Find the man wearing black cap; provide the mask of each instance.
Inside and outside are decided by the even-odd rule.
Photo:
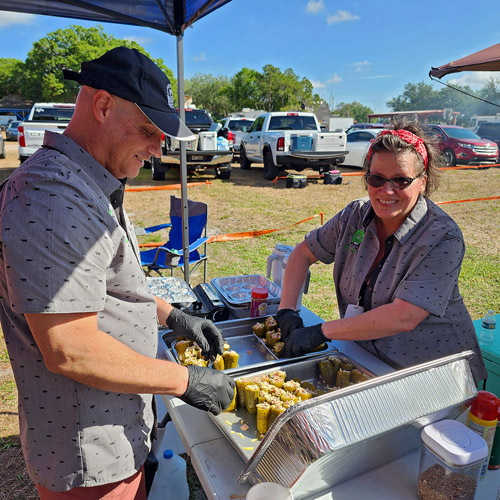
[[[153,62],[134,49],[119,47],[90,62],[83,63],[79,74],[68,70],[64,76],[81,84],[73,118],[62,135],[47,132],[43,146],[2,184],[0,198],[0,317],[18,390],[21,439],[27,469],[42,499],[95,499],[100,498],[145,499],[143,469],[154,425],[151,394],[171,394],[200,409],[216,413],[228,406],[234,395],[234,380],[219,371],[194,366],[186,367],[157,359],[157,323],[168,326],[179,334],[196,340],[208,358],[224,351],[221,333],[210,321],[186,315],[150,293],[141,265],[137,242],[122,204],[125,178],[136,176],[145,159],[160,155],[161,132],[186,141],[192,134],[176,115],[169,80]]]

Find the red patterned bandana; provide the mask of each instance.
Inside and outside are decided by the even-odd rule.
[[[426,170],[427,170],[428,161],[428,157],[427,150],[425,146],[424,142],[421,138],[410,132],[406,130],[399,129],[397,130],[384,130],[377,135],[381,136],[389,134],[394,135],[398,137],[408,144],[414,147],[417,152],[419,153],[423,160]],[[367,154],[367,160],[369,160],[373,153],[371,146]]]

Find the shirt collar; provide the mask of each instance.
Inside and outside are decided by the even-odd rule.
[[[87,173],[99,187],[115,209],[123,203],[124,191],[126,179],[120,180],[116,178],[84,149],[67,136],[54,132],[46,131],[44,141],[44,146],[57,151],[69,158],[73,162],[78,165],[78,168]]]
[[[424,196],[420,195],[413,209],[401,225],[394,234],[394,237],[401,243],[408,239],[417,226],[427,214],[428,208],[426,199]],[[366,230],[376,215],[369,201],[364,205],[366,208],[361,220],[363,226]]]

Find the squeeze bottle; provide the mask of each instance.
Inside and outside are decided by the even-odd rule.
[[[178,455],[174,454],[171,449],[166,449],[158,461],[158,469],[156,473],[148,496],[148,500],[189,500],[189,488],[187,483],[186,464],[185,460]]]

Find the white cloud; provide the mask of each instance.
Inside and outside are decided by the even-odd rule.
[[[495,80],[499,80],[500,76],[498,72],[488,71],[483,72],[469,72],[457,78],[450,79],[447,83],[451,85],[469,86],[473,88],[481,87],[486,83],[492,78]]]
[[[359,72],[360,72],[371,67],[372,63],[367,60],[362,61],[353,63],[353,67],[354,66],[356,71]]]
[[[153,39],[150,37],[140,37],[131,36],[127,37],[124,37],[124,39],[129,41],[133,41],[139,44],[140,45],[146,45],[150,43]]]
[[[341,77],[336,73],[334,73],[327,81],[327,83],[339,83],[342,81],[342,77]]]
[[[309,0],[306,7],[306,11],[307,13],[316,14],[321,11],[325,8],[323,0]]]
[[[193,61],[197,62],[201,62],[206,61],[207,57],[205,52],[200,52],[200,53],[194,56],[193,57]]]
[[[0,18],[0,27],[4,27],[6,26],[18,24],[29,25],[34,24],[35,20],[35,15],[31,14],[27,14],[12,12],[2,11]]]
[[[314,89],[318,89],[325,88],[326,86],[326,84],[320,81],[316,80],[311,80],[311,84],[312,84]]]
[[[327,16],[326,20],[327,20],[328,25],[337,24],[337,23],[353,21],[361,19],[356,15],[344,10],[339,10],[333,15]]]
[[[381,79],[391,78],[395,75],[387,74],[384,74],[380,75],[376,75],[364,77],[360,78],[364,80]]]

